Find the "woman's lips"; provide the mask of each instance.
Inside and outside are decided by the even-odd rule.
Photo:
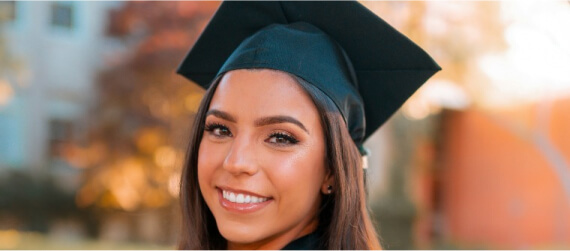
[[[218,188],[219,201],[222,207],[229,211],[241,213],[251,213],[260,210],[266,206],[274,200],[270,197],[263,197],[249,192],[233,190],[225,188]]]

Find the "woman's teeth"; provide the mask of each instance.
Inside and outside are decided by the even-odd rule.
[[[223,198],[230,201],[230,202],[237,203],[260,203],[268,200],[268,198],[261,198],[254,196],[247,195],[236,193],[224,191],[222,189],[223,197]]]

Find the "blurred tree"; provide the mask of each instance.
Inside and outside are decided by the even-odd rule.
[[[138,211],[151,208],[175,208],[180,172],[192,120],[202,96],[203,90],[174,74],[177,66],[217,8],[219,2],[127,2],[119,9],[111,13],[108,34],[120,48],[106,56],[106,69],[98,76],[98,98],[87,118],[79,123],[85,128],[74,144],[63,151],[68,163],[84,170],[84,181],[76,196],[77,206],[110,209],[122,211]]]

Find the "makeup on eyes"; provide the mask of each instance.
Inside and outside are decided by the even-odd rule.
[[[264,141],[264,142],[277,145],[281,147],[292,145],[299,143],[299,141],[295,135],[286,131],[281,130],[277,130],[270,133]],[[214,122],[206,122],[203,130],[207,132],[211,135],[217,138],[232,137],[233,135],[229,128],[222,123]]]
[[[274,132],[269,135],[268,139],[265,140],[265,142],[270,143],[286,146],[284,145],[293,145],[298,143],[300,141],[296,139],[296,137],[289,133],[281,131],[277,131],[279,132]],[[272,139],[276,139],[276,141],[272,143]],[[288,141],[286,142],[282,142],[282,140]]]
[[[205,124],[204,131],[208,132],[209,134],[219,138],[227,136],[232,136],[232,134],[228,127],[220,123],[214,122],[210,122],[212,123],[207,123]]]

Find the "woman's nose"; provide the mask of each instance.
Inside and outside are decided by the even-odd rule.
[[[256,147],[253,140],[245,137],[239,137],[239,136],[233,139],[232,145],[223,163],[223,168],[234,175],[240,175],[242,174],[251,175],[255,174],[258,170],[257,156],[256,151]]]

